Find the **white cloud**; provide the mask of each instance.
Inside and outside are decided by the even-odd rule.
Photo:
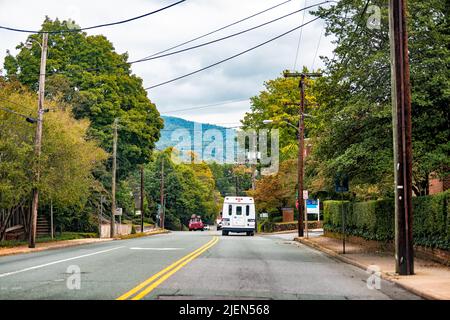
[[[155,103],[162,114],[167,110],[180,109],[251,97],[259,93],[263,88],[263,82],[279,76],[282,70],[293,68],[299,33],[299,29],[293,33],[235,59],[187,78],[153,89],[149,93],[149,98]],[[282,0],[213,0],[189,0],[181,4],[151,16],[122,25],[91,30],[87,34],[103,34],[112,42],[119,53],[128,52],[131,60],[139,59],[255,13],[282,2]],[[34,1],[17,0],[13,1],[0,1],[0,25],[37,30],[47,14],[52,19],[57,17],[61,19],[73,18],[83,28],[101,23],[117,21],[152,11],[175,1],[152,1],[136,0],[132,1],[106,0],[97,1],[87,0],[46,0]],[[235,54],[295,27],[300,24],[303,14],[299,13],[290,17],[253,31],[215,44],[169,57],[133,65],[133,71],[144,80],[144,86],[150,86],[190,72]],[[241,102],[233,104],[170,114],[192,120],[213,123],[237,123],[249,108],[249,102]],[[246,29],[286,14],[303,7],[305,2],[309,4],[322,2],[318,0],[293,0],[287,4],[227,29],[193,43],[197,44]],[[317,21],[304,28],[298,62],[311,68],[323,25],[321,21]],[[2,63],[7,49],[15,53],[15,46],[26,39],[27,34],[15,33],[0,29],[0,59]],[[329,39],[323,35],[318,55],[331,56],[332,46]],[[318,56],[315,62],[315,68],[323,66]],[[313,18],[306,13],[305,22]]]

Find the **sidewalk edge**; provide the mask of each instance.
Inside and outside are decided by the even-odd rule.
[[[69,242],[62,244],[49,247],[38,247],[33,249],[27,250],[24,247],[25,251],[14,251],[6,253],[2,253],[0,248],[0,257],[2,257],[22,254],[26,254],[45,251],[52,250],[62,249],[71,247],[87,245],[119,240],[126,240],[128,239],[114,238],[91,238],[94,239],[99,239],[96,241],[88,242],[75,242],[71,243]],[[155,235],[168,233],[171,231],[165,230],[154,232],[148,232],[150,233],[140,236],[145,237]],[[80,240],[79,238],[74,240]],[[67,241],[72,241],[70,240],[64,240]],[[85,239],[90,239],[89,237]],[[10,249],[12,248],[7,248]]]
[[[326,254],[343,262],[357,267],[367,271],[368,265],[363,264],[337,253],[332,250],[309,241],[310,240],[302,239],[297,237],[293,240],[310,247],[318,250]],[[381,272],[381,278],[385,280],[389,281],[402,288],[427,300],[438,300],[443,299],[437,296],[424,292],[413,287],[402,283],[398,281],[389,274],[385,272]]]
[[[97,241],[76,243],[77,242],[70,243],[66,243],[62,245],[58,245],[50,247],[38,247],[28,251],[22,251],[24,252],[19,251],[7,253],[2,253],[0,249],[0,257],[7,256],[23,254],[27,254],[37,252],[52,250],[61,249],[70,247],[81,246],[90,244],[94,244],[98,243],[107,242],[115,240],[116,239],[105,238],[107,239],[102,239]],[[65,241],[69,241],[71,240],[67,240]],[[99,238],[94,238],[97,239]]]

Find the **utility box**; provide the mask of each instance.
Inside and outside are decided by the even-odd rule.
[[[282,208],[283,222],[293,222],[294,220],[294,209],[292,208]]]

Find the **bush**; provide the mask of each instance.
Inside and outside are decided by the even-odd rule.
[[[136,234],[136,229],[134,225],[132,225],[131,230],[131,234]],[[142,233],[142,230],[141,231]]]
[[[351,203],[348,201],[324,201],[324,230],[334,232],[341,232],[342,222],[342,209],[345,213],[346,232],[351,235],[359,236],[365,239],[387,242],[394,240],[395,226],[395,207],[393,199],[386,199],[363,202]],[[413,236],[414,244],[435,248],[450,250],[450,211],[449,207],[450,191],[434,195],[413,198]]]

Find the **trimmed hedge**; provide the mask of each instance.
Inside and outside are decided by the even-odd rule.
[[[358,236],[368,240],[373,240],[387,242],[394,240],[395,225],[394,223],[395,211],[394,200],[391,199],[352,203],[348,201],[324,201],[324,230],[334,232],[341,232],[342,220],[342,209],[345,213],[346,232],[351,235]],[[413,236],[414,244],[434,248],[438,248],[446,250],[450,250],[450,206],[449,208],[450,190],[442,193],[434,195],[413,198]]]

